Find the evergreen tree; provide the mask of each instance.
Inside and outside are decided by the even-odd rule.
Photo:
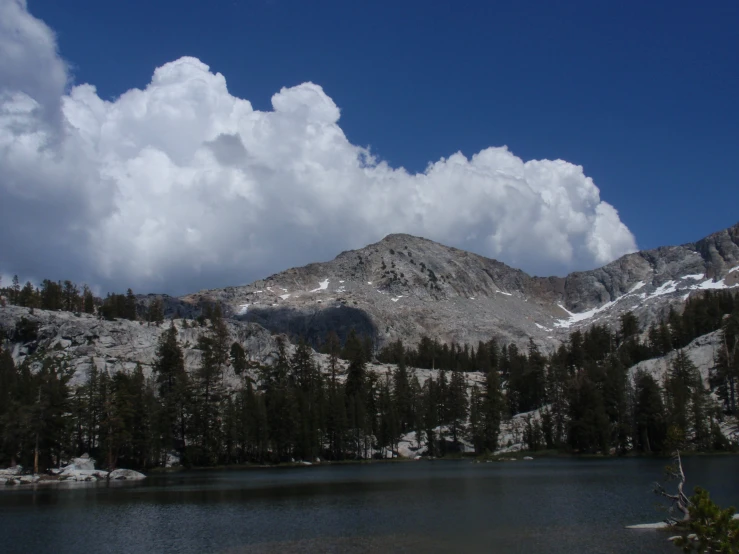
[[[150,302],[148,310],[147,319],[148,322],[158,324],[162,323],[164,319],[163,308],[161,300],[157,297]]]
[[[568,426],[568,444],[574,450],[580,452],[599,452],[608,453],[609,437],[609,424],[602,396],[592,376],[592,372],[582,371],[573,381],[569,391],[569,412],[570,418]]]
[[[20,304],[20,293],[21,289],[19,279],[17,274],[12,277],[11,296],[11,302],[15,304]]]
[[[665,392],[667,403],[667,409],[669,425],[674,428],[673,432],[681,443],[685,440],[692,425],[691,411],[695,408],[701,409],[694,404],[696,388],[702,386],[697,368],[683,350],[678,350],[669,370],[665,383]]]
[[[189,405],[189,379],[184,367],[184,357],[177,340],[177,331],[173,321],[167,330],[160,335],[156,356],[153,368],[160,399],[160,404],[156,419],[157,450],[159,459],[164,460],[168,451],[175,450],[183,454],[186,442]]]
[[[31,308],[38,307],[39,304],[38,299],[38,295],[31,282],[27,281],[23,288],[18,295],[18,305]]]
[[[735,508],[722,509],[711,500],[708,492],[700,487],[696,487],[694,495],[690,497],[688,507],[689,516],[686,523],[680,526],[683,530],[682,536],[673,542],[685,552],[708,553],[730,553],[739,552],[739,519],[734,518]]]
[[[241,375],[247,368],[247,356],[243,347],[237,342],[233,342],[230,349],[230,361],[236,375]]]
[[[460,371],[453,371],[448,391],[448,402],[447,400],[449,422],[451,424],[452,438],[455,448],[459,448],[459,443],[458,438],[462,427],[467,418],[468,406],[465,379]]]
[[[406,433],[415,427],[415,417],[413,395],[407,369],[405,363],[405,357],[403,353],[399,358],[397,367],[393,374],[392,399],[396,407],[397,413],[397,421],[400,433]]]
[[[87,285],[84,285],[83,290],[83,309],[85,313],[90,314],[94,313],[95,306],[94,301],[94,297],[91,291]]]
[[[131,320],[137,320],[136,298],[133,293],[132,289],[128,288],[126,293],[124,313],[121,314],[121,317]]]
[[[482,439],[481,448],[487,452],[493,452],[497,449],[503,403],[499,376],[497,370],[493,369],[486,374],[482,405]]]
[[[667,429],[665,414],[660,388],[657,382],[647,372],[640,371],[635,374],[634,401],[634,445],[640,451],[648,453],[662,451]]]

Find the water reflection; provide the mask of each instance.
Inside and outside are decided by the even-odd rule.
[[[4,552],[166,552],[189,553],[214,552],[459,552],[674,552],[663,533],[625,530],[625,524],[660,520],[650,490],[666,461],[653,459],[597,460],[552,459],[500,464],[473,464],[468,461],[360,465],[240,471],[205,471],[151,476],[147,481],[132,483],[97,483],[5,490],[0,494],[0,526]],[[726,505],[739,503],[739,457],[692,457],[684,461],[690,483],[699,483],[713,491],[715,500]]]

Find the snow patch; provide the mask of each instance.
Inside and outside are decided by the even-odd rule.
[[[625,527],[628,529],[667,529],[671,527],[670,523],[664,522],[657,522],[655,523],[650,523],[631,525]]]
[[[244,315],[247,313],[249,304],[247,303],[245,304],[241,304],[237,313],[237,315]]]
[[[554,322],[554,327],[564,328],[568,328],[577,323],[591,318],[597,314],[613,306],[619,299],[609,302],[600,307],[593,308],[587,311],[580,313],[575,313],[569,312],[563,305],[559,304],[557,305],[568,314],[570,318],[559,320]]]
[[[709,279],[699,284],[696,288],[701,290],[718,289],[726,289],[733,288],[739,285],[734,285],[730,286],[725,283],[724,278],[716,282],[710,279]]]
[[[280,295],[280,297],[282,300],[286,300],[292,295],[288,293],[286,294]]]
[[[554,322],[555,327],[568,328],[577,323],[591,318],[600,313],[609,309],[623,299],[630,297],[637,297],[643,300],[649,298],[671,293],[677,291],[675,281],[668,281],[655,290],[651,295],[647,296],[646,293],[634,294],[637,291],[643,288],[647,283],[639,281],[631,288],[629,292],[619,297],[600,306],[581,313],[576,314],[569,311],[560,304],[557,305],[564,310],[569,315],[569,319],[562,319]]]
[[[690,279],[695,280],[697,281],[702,279],[705,277],[704,274],[690,274],[692,275],[687,275],[682,278],[685,279]]]
[[[403,295],[398,295],[400,296],[391,299],[392,302],[396,302],[401,298],[403,298]]]
[[[547,331],[552,331],[552,329],[546,327],[535,322],[536,327],[537,327],[540,329]]]
[[[372,285],[372,282],[370,281],[367,282],[368,285]]]
[[[640,289],[644,287],[647,284],[643,281],[640,281],[636,283],[629,292],[629,294],[631,294]]]
[[[512,293],[505,292],[501,290],[497,290],[496,293],[499,293],[508,296],[512,296]]]
[[[308,292],[314,293],[312,292],[318,292],[327,289],[329,284],[329,279],[325,279],[319,283],[319,287]]]
[[[655,297],[675,292],[677,289],[677,283],[671,280],[664,283],[657,288],[650,296]]]

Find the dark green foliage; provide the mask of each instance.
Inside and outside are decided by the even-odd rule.
[[[716,388],[719,396],[723,400],[724,410],[728,413],[737,414],[737,398],[739,394],[739,302],[735,302],[734,310],[724,319],[722,326],[722,343],[716,357],[716,362],[710,376],[711,385]]]
[[[37,334],[39,326],[39,322],[34,320],[30,320],[24,317],[22,317],[16,324],[14,332],[11,339],[16,342],[26,343],[34,341],[37,339]]]
[[[98,313],[104,318],[108,320],[119,319],[126,319],[133,320],[137,319],[136,302],[135,296],[129,288],[126,294],[108,294],[98,309]],[[88,295],[85,301],[85,311],[89,310],[89,305],[91,301]]]
[[[192,406],[190,402],[191,393],[189,377],[185,371],[183,354],[177,340],[177,331],[173,324],[160,337],[153,370],[153,374],[158,390],[160,402],[154,415],[154,423],[157,439],[154,446],[159,460],[164,460],[168,451],[177,450],[183,455],[187,437],[187,428],[190,418],[189,413]]]
[[[240,375],[246,370],[247,366],[247,360],[246,353],[244,349],[238,342],[234,342],[231,347],[230,352],[230,361],[236,375]]]
[[[732,507],[722,509],[710,499],[709,492],[697,486],[694,495],[690,497],[688,507],[689,517],[687,521],[678,525],[682,532],[680,537],[673,542],[685,552],[732,554],[739,552],[739,519],[732,519],[736,509]]]
[[[19,463],[25,467],[33,469],[37,451],[40,470],[57,465],[68,450],[70,424],[68,383],[70,376],[65,364],[61,361],[40,356],[34,357],[33,362],[39,362],[40,366],[35,373],[30,370],[30,359],[19,367],[15,366],[8,352],[0,349],[0,383],[2,387],[0,394],[0,436],[2,447],[0,451],[0,465],[12,465]]]
[[[568,444],[575,452],[602,453],[608,453],[610,428],[602,395],[591,372],[583,371],[574,378],[570,386],[569,407]]]
[[[638,451],[647,452],[662,452],[667,430],[666,417],[659,385],[648,373],[640,372],[635,375],[634,399],[634,444]]]
[[[470,345],[446,344],[424,337],[415,348],[406,348],[400,340],[386,346],[376,357],[398,367],[382,375],[372,371],[373,341],[352,331],[342,347],[335,333],[330,333],[322,349],[328,356],[328,371],[320,373],[307,344],[301,340],[294,348],[279,336],[273,364],[264,367],[249,361],[241,341],[231,337],[219,304],[207,304],[197,327],[200,364],[188,375],[174,321],[161,331],[150,379],[143,368],[111,376],[91,363],[87,383],[70,391],[68,371],[60,352],[51,357],[38,346],[38,326],[33,315],[19,321],[15,328],[5,330],[5,338],[23,343],[31,355],[17,368],[7,350],[0,350],[0,464],[32,463],[37,442],[40,464],[46,468],[87,451],[101,466],[143,468],[164,464],[168,453],[175,451],[184,463],[196,465],[348,458],[395,455],[401,435],[415,431],[418,446],[425,437],[431,457],[459,451],[462,438],[469,440],[478,454],[497,450],[501,417],[540,410],[524,416],[524,440],[529,449],[566,448],[579,452],[622,453],[632,448],[644,452],[662,452],[679,445],[704,450],[730,447],[717,429],[720,418],[696,369],[685,354],[678,351],[664,384],[641,372],[630,378],[627,370],[636,362],[671,351],[700,333],[722,328],[723,346],[717,352],[710,383],[721,399],[724,412],[736,412],[739,313],[733,295],[709,292],[690,299],[684,313],[671,312],[663,323],[652,326],[642,341],[635,316],[624,313],[617,331],[598,325],[575,333],[554,352],[544,354],[533,341],[524,349],[491,341]],[[134,292],[95,299],[89,288],[45,280],[37,291],[29,282],[22,290],[17,280],[3,293],[13,302],[38,308],[83,311],[109,318],[137,318]],[[164,320],[161,299],[153,297],[145,319],[159,324]],[[481,371],[486,379],[468,390],[464,372]],[[411,367],[439,370],[421,386]]]
[[[154,298],[149,305],[147,315],[147,321],[151,323],[159,324],[163,322],[164,319],[162,303],[159,298]]]

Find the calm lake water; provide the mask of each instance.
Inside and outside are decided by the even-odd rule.
[[[623,529],[628,524],[658,521],[665,516],[654,508],[659,500],[651,492],[651,483],[659,478],[667,460],[643,459],[601,460],[543,459],[502,463],[473,464],[469,461],[446,461],[227,471],[204,471],[152,476],[140,483],[54,485],[0,490],[0,551],[7,553],[143,553],[158,552],[199,553],[292,552],[448,552],[593,553],[680,552],[666,541],[666,533]],[[722,505],[739,504],[739,457],[691,457],[683,461],[690,489],[697,484],[708,488]]]

